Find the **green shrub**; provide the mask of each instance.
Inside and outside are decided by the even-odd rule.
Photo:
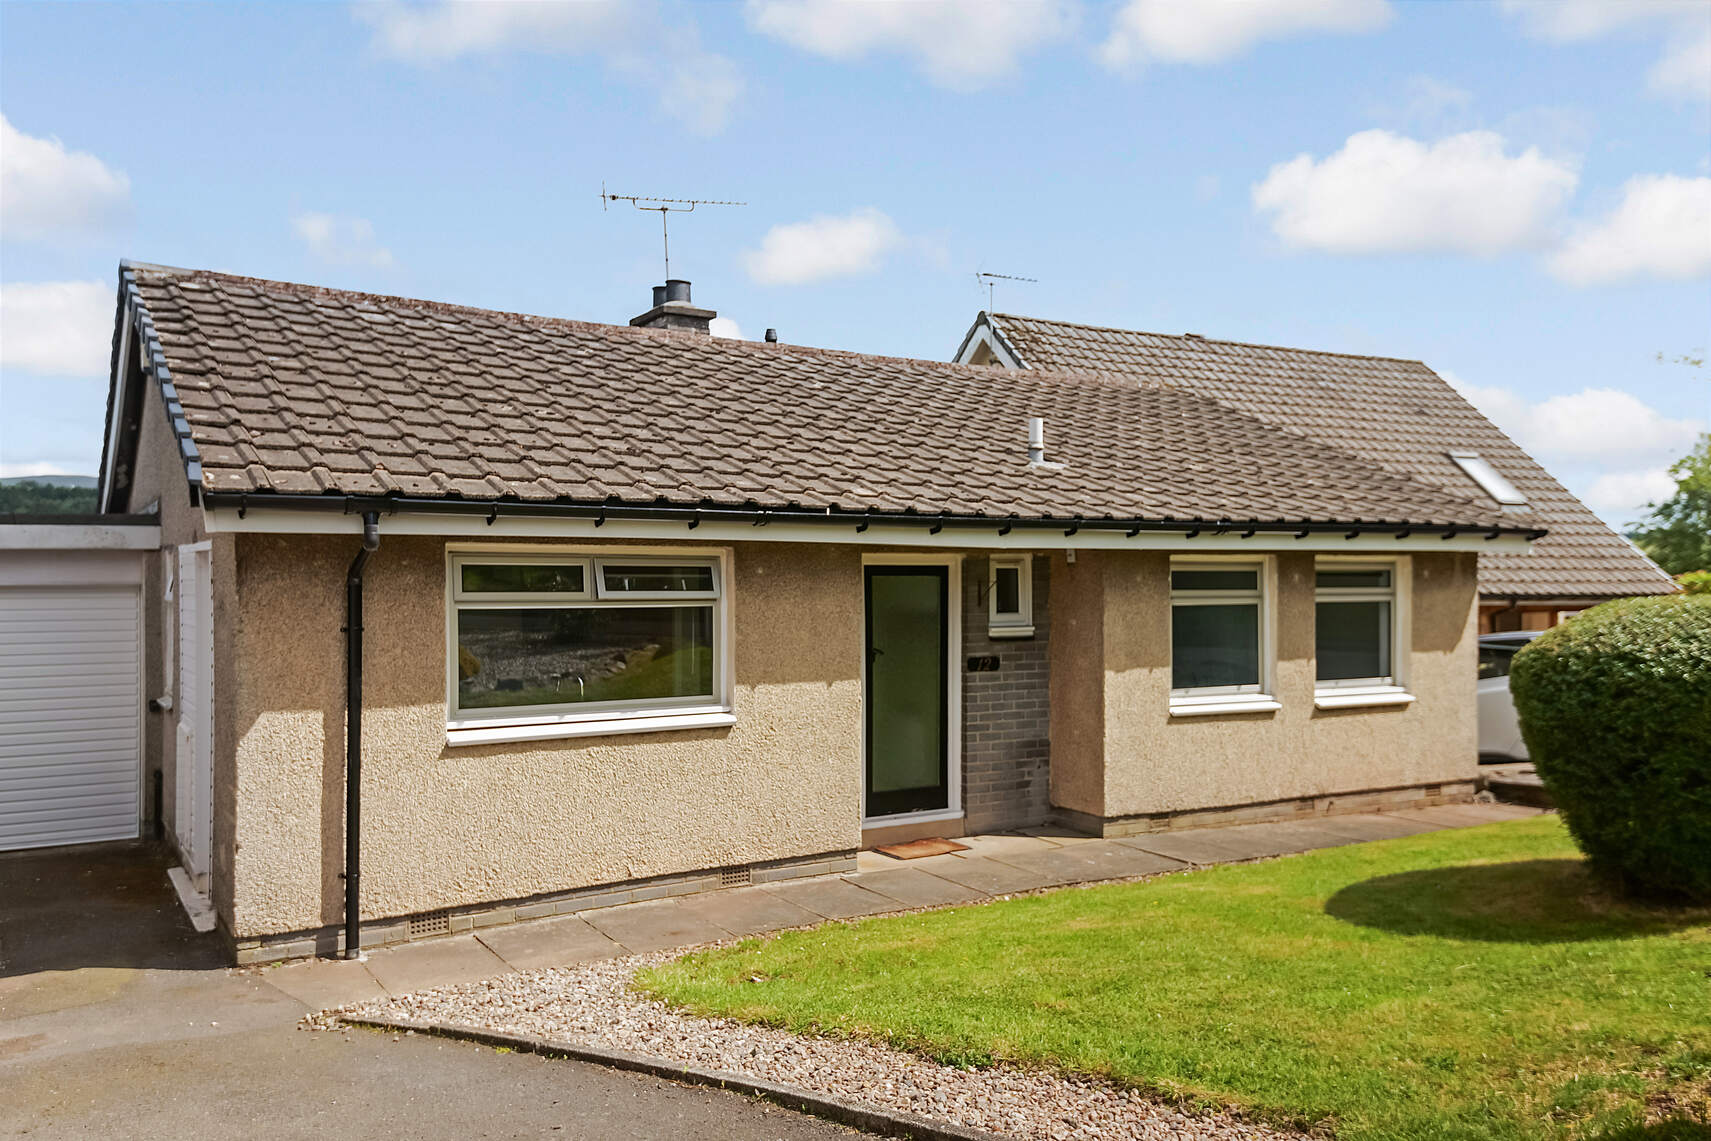
[[[1602,604],[1543,634],[1515,657],[1510,685],[1529,753],[1576,841],[1593,867],[1636,895],[1711,901],[1711,595],[1675,595],[1621,600]]]

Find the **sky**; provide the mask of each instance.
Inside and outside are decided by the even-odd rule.
[[[1110,326],[1426,360],[1616,526],[1673,489],[1665,470],[1711,422],[1711,370],[1702,364],[1711,336],[1711,0],[1229,0],[867,0],[166,4],[0,3],[0,475],[94,473],[99,466],[117,269],[123,258],[605,322],[626,323],[664,277],[658,220],[600,192],[741,201],[673,217],[671,267],[731,335],[946,360],[987,300],[979,270],[1037,279],[997,284],[996,309]]]

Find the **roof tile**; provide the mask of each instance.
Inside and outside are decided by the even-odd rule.
[[[1463,490],[1299,432],[1184,386],[1116,382],[1088,371],[999,374],[987,369],[519,315],[160,267],[138,266],[136,281],[150,312],[175,314],[156,325],[169,363],[201,361],[209,399],[186,403],[186,415],[203,453],[205,486],[222,491],[415,495],[721,505],[1052,518],[1384,523],[1488,528],[1534,522],[1505,516]],[[1062,471],[1033,470],[1026,464],[1026,418],[1047,419],[1048,452]],[[256,449],[220,451],[228,431]]]

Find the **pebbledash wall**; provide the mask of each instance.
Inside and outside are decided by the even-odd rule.
[[[1050,640],[1049,557],[1032,556],[1032,609],[1034,634],[1025,638],[990,638],[990,563],[986,555],[972,554],[965,558],[963,572],[963,660],[956,665],[964,670],[962,772],[965,829],[969,834],[1042,824],[1050,813],[1050,731],[1049,650]],[[969,671],[969,659],[995,656],[997,670]]]
[[[841,868],[860,844],[861,565],[851,548],[736,543],[732,568],[734,727],[456,747],[446,744],[445,541],[384,534],[381,543],[366,572],[362,901],[365,917],[390,917],[731,867],[804,860]],[[235,720],[236,838],[233,900],[222,916],[236,940],[332,927],[342,915],[343,777],[343,580],[354,547],[350,537],[242,535],[237,544],[236,588],[240,611],[231,657],[220,670]]]
[[[1468,799],[1476,778],[1477,555],[1462,553],[1422,553],[1411,556],[1410,617],[1405,684],[1416,700],[1408,705],[1328,710],[1315,709],[1314,558],[1311,554],[1274,554],[1276,593],[1271,605],[1276,640],[1274,694],[1283,707],[1275,712],[1193,717],[1171,717],[1169,558],[1163,553],[1085,552],[1073,566],[1054,559],[1055,626],[1051,657],[1052,804],[1059,820],[1111,836],[1174,826]]]
[[[363,913],[378,920],[667,879],[659,891],[719,886],[718,869],[761,868],[755,878],[844,869],[861,841],[861,747],[862,547],[736,543],[732,548],[733,701],[738,724],[729,728],[465,746],[445,744],[445,539],[386,535],[383,523],[380,548],[367,566],[365,594]],[[230,650],[217,649],[222,706],[230,724],[231,872],[215,903],[238,947],[311,938],[335,946],[343,896],[343,575],[355,546],[349,536],[236,536]],[[986,556],[968,553],[963,566],[964,645],[952,666],[963,669],[969,656],[997,654],[1001,668],[963,677],[965,832],[1043,823],[1049,811],[1049,560],[1034,558],[1034,636],[1022,640],[987,637]],[[618,899],[565,899],[563,911]],[[527,902],[512,917],[553,913]]]
[[[735,725],[729,728],[449,747],[445,731],[445,538],[386,535],[379,550],[368,565],[365,610],[363,908],[373,943],[420,932],[402,918],[449,913],[451,929],[726,885],[721,868],[763,879],[849,869],[862,839],[861,666],[863,547],[733,543],[731,591]],[[1229,819],[1466,797],[1474,776],[1475,556],[1414,555],[1408,676],[1413,706],[1328,712],[1313,709],[1313,557],[1276,554],[1277,694],[1285,707],[1274,714],[1169,718],[1169,556],[1143,552],[1034,555],[1032,638],[989,638],[986,555],[968,551],[963,564],[963,829],[972,832],[1059,820],[1109,835],[1209,817]],[[343,584],[352,536],[216,535],[217,719],[215,905],[243,960],[336,947],[343,892]],[[968,671],[968,658],[996,655],[997,670]]]

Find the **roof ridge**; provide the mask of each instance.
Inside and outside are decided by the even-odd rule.
[[[339,298],[380,304],[401,305],[444,314],[467,313],[575,330],[600,330],[625,336],[684,343],[684,332],[523,312],[392,294],[384,294],[224,272],[126,260],[122,264],[135,271],[158,274],[191,281],[217,280],[291,292],[301,296]],[[785,352],[882,362],[892,362],[970,377],[980,376],[986,371],[980,366],[931,359],[789,343],[755,341],[742,338],[710,337],[690,343],[709,343],[736,350],[774,356]],[[1057,380],[1091,381],[1125,388],[1134,386],[1135,378],[1103,370],[1054,368],[1030,369],[1035,375]]]
[[[1419,365],[1430,370],[1423,360],[1375,354],[1354,353],[1216,338],[1192,333],[1183,334],[1124,328],[1025,315],[992,312],[987,315],[992,320],[1009,319],[1070,327],[1094,331],[1158,337],[1174,340],[1193,340],[1208,344],[1215,344],[1361,360],[1374,360]]]

